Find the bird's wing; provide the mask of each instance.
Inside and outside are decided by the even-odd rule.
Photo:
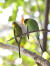
[[[18,43],[17,38],[17,36],[15,34],[15,28],[14,30],[14,36],[16,43]]]

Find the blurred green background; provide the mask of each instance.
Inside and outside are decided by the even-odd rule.
[[[17,21],[19,22],[21,19],[22,14],[23,16],[24,14],[25,18],[30,16],[29,15],[31,16],[38,22],[40,30],[41,29],[43,29],[44,19],[45,5],[45,0],[0,0],[0,42],[7,44],[8,42],[8,44],[17,46],[15,41],[13,38],[12,40],[7,42],[7,40],[12,39],[10,38],[14,37],[13,33],[13,29],[10,27],[12,27],[12,23],[11,22],[16,20]],[[4,49],[0,47],[0,66],[35,66],[35,62],[32,58],[22,55],[22,61],[24,61],[20,64],[16,64],[15,62],[16,58],[17,60],[19,56],[17,55],[19,54],[13,51],[7,50],[9,49]],[[36,41],[35,33],[31,33],[30,35],[30,39],[28,41],[27,37],[24,36],[21,42],[21,47],[29,50],[38,54],[39,55],[41,55],[41,50],[39,46],[37,39]],[[42,58],[48,59],[46,60],[50,61],[50,55],[49,57],[50,51],[50,32],[48,32],[47,47],[47,52],[44,52],[42,56],[44,57]],[[43,35],[41,31],[40,33],[40,40],[42,44]],[[50,19],[47,21],[49,21],[48,24],[48,28],[50,31]],[[50,17],[50,12],[49,14],[49,19]],[[27,61],[26,59],[27,57]]]

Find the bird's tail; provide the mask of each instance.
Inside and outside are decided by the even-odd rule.
[[[42,51],[43,53],[43,49],[39,38],[39,40],[40,47]]]
[[[28,25],[27,27],[27,36],[29,40],[29,34]]]
[[[38,32],[35,34],[38,41],[40,45],[40,47],[43,53],[43,48],[42,48],[39,36],[39,33]]]
[[[19,51],[19,58],[21,58],[20,47],[20,45],[22,37],[20,37],[20,39],[18,43]]]
[[[20,49],[20,44],[18,42],[19,52],[19,58],[21,58]]]

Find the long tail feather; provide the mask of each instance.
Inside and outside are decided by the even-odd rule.
[[[43,48],[42,48],[39,36],[39,33],[37,31],[36,36],[37,40],[39,41],[40,47],[43,53]]]
[[[40,40],[39,38],[40,47],[43,53],[43,49],[40,42]]]
[[[29,34],[28,25],[27,27],[27,36],[29,40]]]
[[[20,37],[20,39],[18,43],[19,51],[19,58],[21,58],[20,49],[20,45],[22,37]]]

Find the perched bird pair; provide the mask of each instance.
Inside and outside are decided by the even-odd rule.
[[[27,36],[29,40],[29,32],[32,31],[39,30],[38,23],[33,19],[29,18],[24,20],[24,17],[22,16],[21,24],[23,24],[24,21],[24,23],[27,27]],[[14,34],[15,40],[18,45],[19,49],[19,57],[21,57],[20,52],[20,45],[22,37],[21,35],[23,34],[22,31],[22,29],[20,25],[17,24],[19,23],[13,22]],[[40,44],[39,36],[39,32],[36,32],[36,37]],[[40,45],[40,46],[42,50],[41,43]]]

